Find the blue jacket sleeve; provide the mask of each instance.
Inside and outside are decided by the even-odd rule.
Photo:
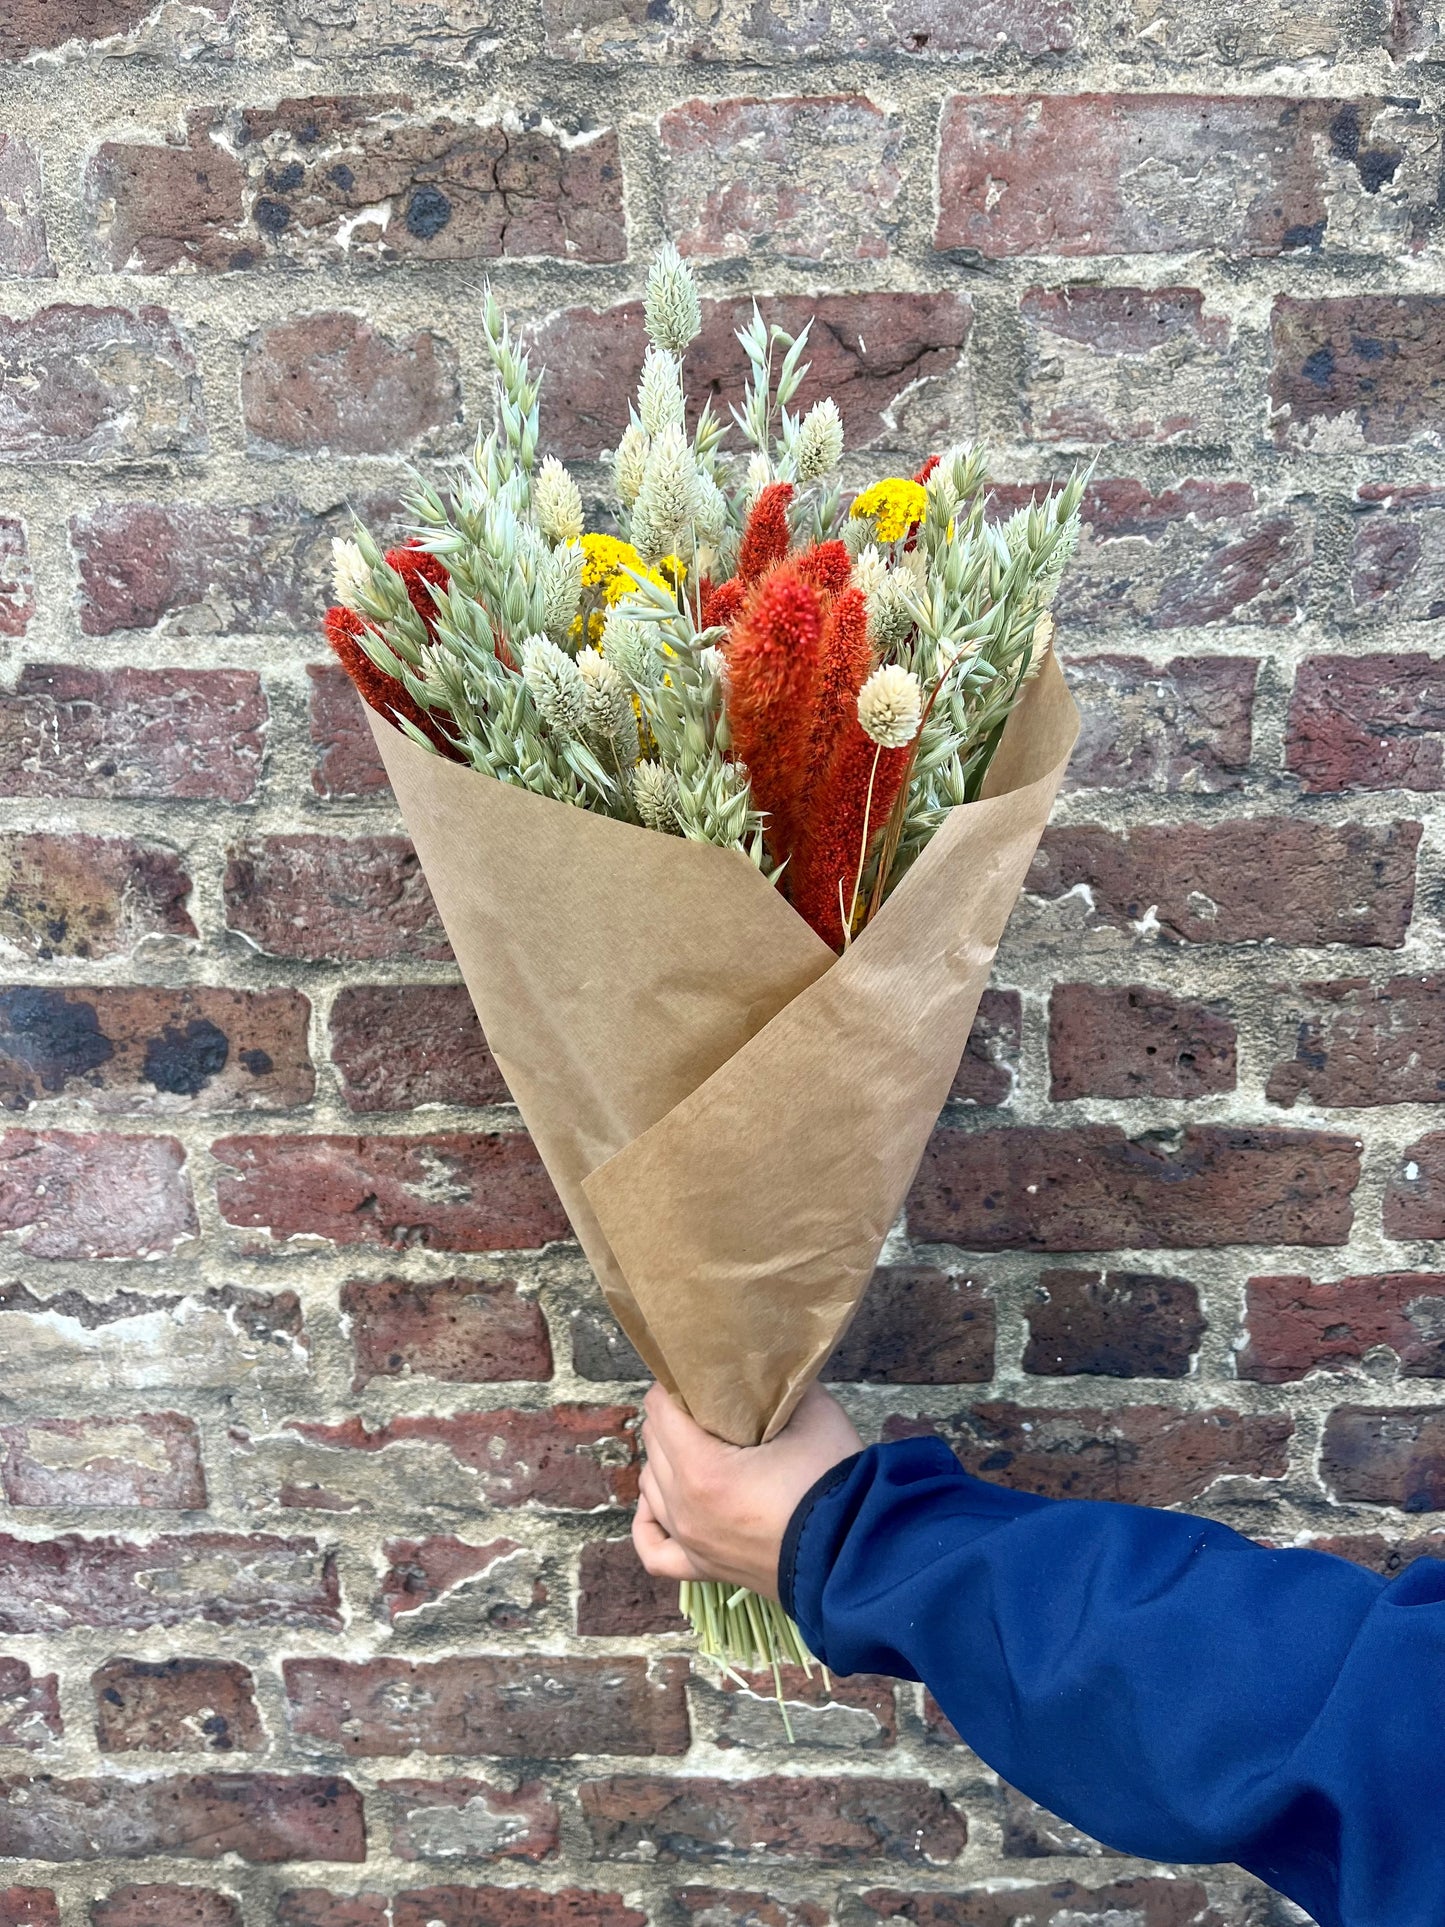
[[[925,1681],[965,1741],[1008,1782],[1074,1825],[1121,1852],[1163,1861],[1236,1862],[1305,1908],[1322,1927],[1442,1927],[1445,1900],[1445,1562],[1422,1558],[1392,1584],[1325,1553],[1267,1549],[1200,1517],[1116,1504],[1049,1500],[979,1482],[935,1439],[873,1447],[834,1469],[797,1508],[783,1549],[782,1597],[816,1654],[838,1673],[865,1671]]]

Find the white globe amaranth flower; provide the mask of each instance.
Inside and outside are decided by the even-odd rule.
[[[814,404],[805,417],[798,431],[795,460],[797,479],[804,484],[820,479],[835,470],[841,460],[844,442],[843,428],[836,404],[830,397]]]
[[[568,634],[577,615],[581,597],[585,555],[579,540],[572,540],[554,549],[546,557],[538,570],[543,600],[543,628],[555,640],[560,641]]]
[[[881,578],[866,595],[869,636],[878,650],[885,651],[901,643],[915,624],[915,615],[910,601],[911,579],[896,570],[885,569]]]
[[[633,422],[625,431],[613,458],[614,479],[620,501],[625,508],[631,509],[635,503],[644,477],[648,453],[648,438],[639,425]]]
[[[646,333],[656,347],[680,356],[700,332],[702,324],[700,300],[692,271],[672,242],[666,242],[660,247],[649,269],[644,309]]]
[[[677,828],[678,787],[676,777],[672,771],[656,761],[645,761],[638,764],[633,773],[633,800],[643,826],[654,830],[671,831]]]
[[[755,500],[762,490],[776,479],[772,462],[766,454],[756,450],[749,458],[745,476],[745,489],[749,500]]]
[[[336,604],[359,611],[361,592],[370,586],[371,572],[356,541],[348,538],[332,538],[332,563],[333,597]]]
[[[873,544],[873,528],[866,518],[845,517],[837,533],[850,555],[856,557]]]
[[[854,557],[851,576],[851,586],[856,587],[867,597],[872,596],[885,580],[888,573],[887,565],[876,545],[869,543]]]
[[[623,608],[614,608],[606,614],[600,644],[602,654],[615,665],[627,684],[642,689],[654,688],[661,682],[664,672],[660,650],[655,641],[652,626],[628,615]]]
[[[533,513],[536,525],[548,542],[555,546],[580,540],[583,530],[583,508],[580,490],[561,462],[555,456],[547,456],[541,465],[533,486]]]
[[[644,434],[653,438],[669,426],[683,427],[685,420],[685,403],[679,359],[672,354],[656,348],[648,348],[638,388],[637,412]]]
[[[632,532],[634,545],[649,563],[675,551],[684,542],[701,506],[700,478],[695,459],[679,424],[669,424],[652,440],[642,485],[635,506]]]
[[[521,654],[522,674],[543,721],[563,735],[574,740],[582,736],[587,723],[588,705],[586,686],[574,660],[548,636],[534,635],[523,642]]]
[[[916,735],[921,718],[922,696],[918,677],[896,664],[886,664],[873,671],[860,689],[857,701],[858,720],[868,737],[883,748],[894,749],[905,747]]]

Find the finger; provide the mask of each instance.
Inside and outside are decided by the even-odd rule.
[[[642,1468],[639,1484],[640,1502],[646,1509],[649,1516],[671,1537],[675,1536],[672,1530],[672,1520],[666,1497],[659,1484],[654,1468],[649,1464]]]
[[[633,1520],[632,1537],[635,1550],[645,1570],[652,1576],[679,1581],[700,1579],[703,1574],[682,1546],[668,1535],[645,1502],[639,1504]]]

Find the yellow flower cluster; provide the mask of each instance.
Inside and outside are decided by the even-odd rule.
[[[660,586],[675,587],[684,566],[675,556],[664,557],[655,568],[649,568],[637,550],[623,539],[602,533],[587,532],[580,537],[584,558],[582,576],[583,614],[579,616],[573,632],[580,636],[585,622],[587,640],[595,645],[600,640],[607,610],[637,587],[629,570]]]
[[[884,543],[901,539],[923,519],[927,498],[924,486],[907,478],[888,478],[876,482],[859,494],[852,504],[850,514],[852,518],[873,520],[876,540]]]

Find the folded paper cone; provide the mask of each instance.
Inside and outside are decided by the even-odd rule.
[[[1052,653],[1010,718],[980,801],[953,809],[875,919],[838,958],[743,855],[629,826],[519,789],[427,753],[373,714],[378,746],[488,1042],[617,1318],[655,1375],[717,1436],[746,1445],[776,1433],[831,1352],[859,1304],[959,1064],[1004,926],[1022,885],[1078,732],[1078,713]]]

